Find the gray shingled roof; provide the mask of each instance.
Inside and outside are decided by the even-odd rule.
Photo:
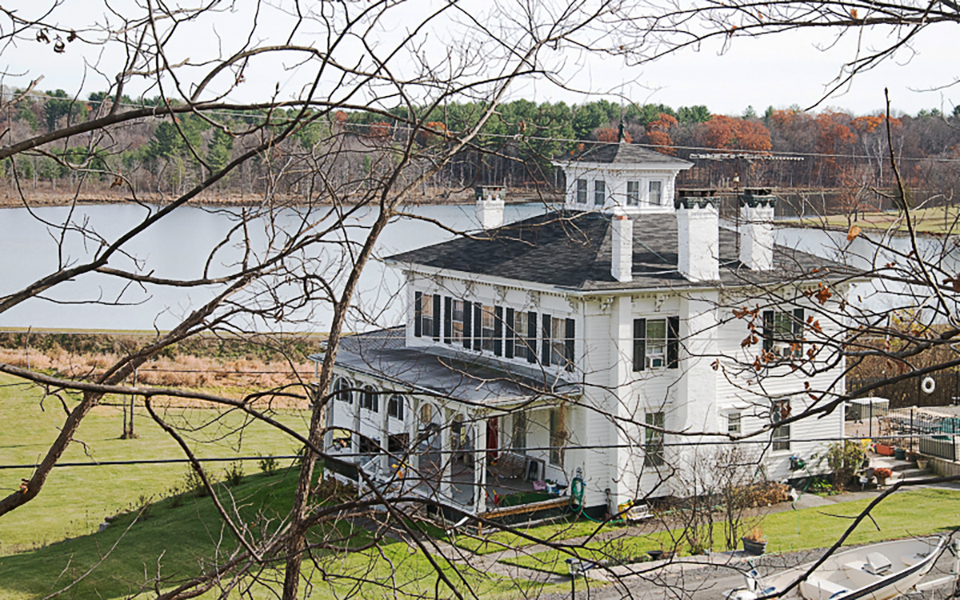
[[[486,405],[528,402],[546,394],[577,394],[582,390],[575,384],[546,377],[543,373],[525,365],[490,360],[482,356],[464,353],[462,347],[439,345],[404,347],[405,334],[402,326],[343,337],[337,355],[336,366],[382,379],[392,380],[402,385],[419,388],[442,397]],[[545,389],[544,382],[552,384],[552,390]],[[313,355],[312,360],[322,360],[322,355]]]
[[[485,238],[461,238],[392,256],[388,260],[468,273],[539,283],[578,291],[698,287],[703,285],[688,281],[677,271],[677,220],[674,214],[643,215],[634,218],[633,280],[625,283],[618,282],[611,276],[611,216],[594,212],[559,211],[540,215],[482,233]],[[773,271],[753,272],[739,262],[736,232],[720,229],[721,284],[727,286],[788,281],[795,278],[815,277],[821,280],[826,276],[832,278],[850,274],[850,270],[840,264],[806,253],[781,246],[775,248]]]
[[[646,164],[676,168],[689,168],[693,166],[691,162],[644,148],[638,145],[626,143],[610,143],[589,147],[581,153],[569,158],[558,158],[557,162],[575,163],[582,162],[630,165]]]

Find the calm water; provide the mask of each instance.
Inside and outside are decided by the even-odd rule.
[[[172,328],[180,318],[212,297],[213,288],[182,289],[128,285],[103,275],[91,274],[51,289],[41,298],[30,300],[0,315],[0,327],[18,327],[140,330]],[[90,260],[99,250],[100,240],[57,228],[65,222],[85,225],[107,243],[145,218],[146,208],[127,205],[80,206],[71,216],[67,207],[41,208],[31,213],[24,209],[0,209],[0,296],[12,292],[57,269],[58,264],[70,265]],[[237,222],[242,209],[185,208],[175,212],[128,244],[126,255],[111,260],[111,267],[130,269],[137,263],[157,277],[184,278],[202,277],[205,259]],[[455,230],[477,229],[473,205],[410,207],[408,212],[426,220],[402,219],[389,224],[381,237],[376,254],[381,257],[449,239],[453,235],[428,219]],[[842,233],[786,228],[778,230],[778,243],[863,268],[894,260],[868,243],[865,234],[850,244]],[[402,323],[402,304],[396,294],[402,285],[398,272],[374,261],[363,274],[356,303],[364,314],[375,315],[378,326]],[[904,293],[916,293],[919,305],[927,291],[862,284],[851,293],[851,301],[871,310],[905,305]],[[253,252],[264,253],[273,227],[294,227],[303,215],[291,210],[280,213],[274,223],[259,220],[247,229]],[[302,310],[294,316],[303,321],[292,327],[302,330],[325,331],[331,315],[323,303],[317,303],[310,311]],[[224,246],[210,263],[210,274],[222,273],[243,256],[236,243]],[[512,222],[544,211],[543,204],[507,205],[505,219]],[[336,264],[340,259],[340,247],[331,243],[315,250],[322,264]],[[921,252],[931,260],[943,251],[939,239],[921,240]],[[371,212],[354,217],[351,237],[356,239],[373,219]],[[960,271],[958,253],[951,242],[946,261],[952,272]],[[905,254],[909,251],[906,238],[895,238],[888,243]],[[245,325],[262,330],[278,330],[276,323],[256,322]],[[361,330],[371,326],[358,318],[348,324],[350,329]],[[251,291],[242,301],[253,304],[262,289]],[[119,299],[125,305],[107,308],[101,304]],[[235,243],[241,234],[234,232]]]
[[[141,330],[173,328],[181,317],[211,298],[215,290],[210,288],[184,289],[128,285],[101,274],[90,274],[51,289],[41,298],[28,301],[0,315],[0,327],[24,327]],[[100,245],[97,239],[85,239],[75,231],[64,233],[58,227],[64,223],[85,224],[107,243],[144,219],[147,213],[143,207],[124,205],[80,206],[71,216],[67,207],[42,208],[29,212],[25,209],[0,209],[0,297],[15,291],[64,265],[86,262],[96,255]],[[126,245],[127,255],[110,261],[111,267],[131,269],[136,260],[156,277],[201,278],[206,257],[237,223],[240,210],[191,208],[177,210]],[[365,310],[376,310],[378,323],[386,325],[400,323],[402,305],[395,296],[401,285],[400,275],[378,261],[369,265],[360,283],[358,301]],[[452,234],[427,220],[403,219],[388,224],[375,251],[379,258],[451,238]],[[406,211],[456,230],[477,229],[473,206],[412,206]],[[320,302],[312,313],[302,311],[296,316],[305,320],[296,329],[325,331],[331,314]],[[264,253],[275,224],[260,219],[248,228],[253,252]],[[219,251],[210,265],[211,274],[222,273],[242,257],[242,250],[233,243]],[[542,203],[507,205],[504,219],[512,222],[544,211]],[[350,237],[356,240],[375,215],[366,211],[349,222],[356,227]],[[275,223],[279,228],[295,226],[302,215],[290,210],[279,213]],[[315,249],[326,263],[335,264],[339,259],[339,246],[332,244]],[[251,323],[251,327],[275,329],[275,323]],[[101,304],[119,299],[125,305],[107,308]],[[245,302],[257,301],[253,292],[245,297]],[[353,322],[352,328],[365,328],[362,322]],[[240,232],[234,233],[233,241],[240,240]],[[62,251],[57,247],[62,234]]]

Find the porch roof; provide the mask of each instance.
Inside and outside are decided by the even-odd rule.
[[[342,339],[337,355],[337,366],[409,389],[467,403],[489,406],[501,406],[533,401],[542,397],[560,395],[579,395],[583,390],[579,384],[560,378],[554,373],[482,357],[470,351],[457,350],[455,346],[436,345],[412,347],[406,347],[404,327],[395,327],[348,336]],[[323,355],[311,355],[310,360],[321,361]]]

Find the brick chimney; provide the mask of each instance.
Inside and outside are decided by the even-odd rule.
[[[611,271],[613,278],[619,282],[628,282],[632,280],[633,255],[633,219],[623,214],[613,214],[612,219],[611,238],[612,248]]]
[[[713,281],[719,279],[719,236],[718,199],[712,195],[684,196],[675,201],[678,230],[678,268],[681,275],[692,281]]]
[[[500,227],[504,224],[504,203],[501,187],[479,186],[475,188],[476,200],[477,200],[476,209],[476,213],[477,219],[484,230],[494,229]]]
[[[777,197],[769,194],[769,190],[753,190],[749,189],[739,196],[739,203],[741,210],[740,241],[740,250],[739,259],[743,265],[754,271],[765,271],[773,269],[774,237],[774,213]]]

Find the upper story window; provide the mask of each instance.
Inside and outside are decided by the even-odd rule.
[[[404,420],[404,397],[398,394],[394,394],[389,397],[387,410],[389,416],[400,420]]]
[[[742,416],[740,412],[732,412],[727,414],[727,432],[730,434],[738,435],[742,433]]]
[[[536,362],[536,342],[537,338],[536,325],[536,313],[532,312],[514,311],[508,309],[508,349],[507,358],[511,357],[510,353],[512,349],[513,357],[531,362]],[[509,323],[509,318],[513,314],[513,324]]]
[[[627,186],[626,197],[627,205],[636,206],[640,203],[640,181],[628,181]]]
[[[679,317],[669,317],[657,319],[634,319],[634,326],[633,371],[639,371],[650,369],[666,368],[677,369],[679,361]]]
[[[481,312],[482,316],[481,323],[482,350],[494,352],[497,339],[495,328],[497,320],[494,307],[484,305]]]
[[[798,308],[791,311],[779,311],[769,310],[763,311],[763,347],[765,351],[770,352],[780,357],[801,357],[803,350],[803,341],[804,309]]]
[[[663,203],[663,195],[662,193],[663,185],[662,181],[655,180],[649,181],[648,188],[648,200],[650,204],[658,206]]]
[[[445,338],[446,343],[463,343],[465,334],[464,305],[464,301],[453,299],[448,296],[445,300],[446,321]]]
[[[362,389],[360,399],[360,407],[375,412],[379,412],[378,394],[372,386],[367,385]]]
[[[596,180],[594,183],[594,205],[601,206],[605,204],[606,196],[606,191],[605,182],[602,180]]]
[[[569,318],[563,319],[553,317],[547,314],[542,314],[542,346],[541,359],[544,366],[556,365],[564,368],[569,371],[573,371],[575,347],[575,321]]]
[[[433,294],[425,294],[421,292],[415,292],[414,329],[414,337],[431,337],[439,342],[440,336],[440,308],[441,296]]]
[[[790,450],[790,424],[777,425],[782,421],[790,417],[791,411],[791,407],[789,399],[773,400],[771,410],[771,419],[775,427],[772,431],[771,437],[772,443],[772,450],[776,451],[783,450]]]
[[[586,179],[576,179],[576,199],[577,203],[582,204],[587,204],[587,199],[588,187]]]
[[[352,404],[352,393],[350,388],[352,387],[349,381],[342,377],[338,377],[334,381],[332,388],[336,399],[347,404]]]

